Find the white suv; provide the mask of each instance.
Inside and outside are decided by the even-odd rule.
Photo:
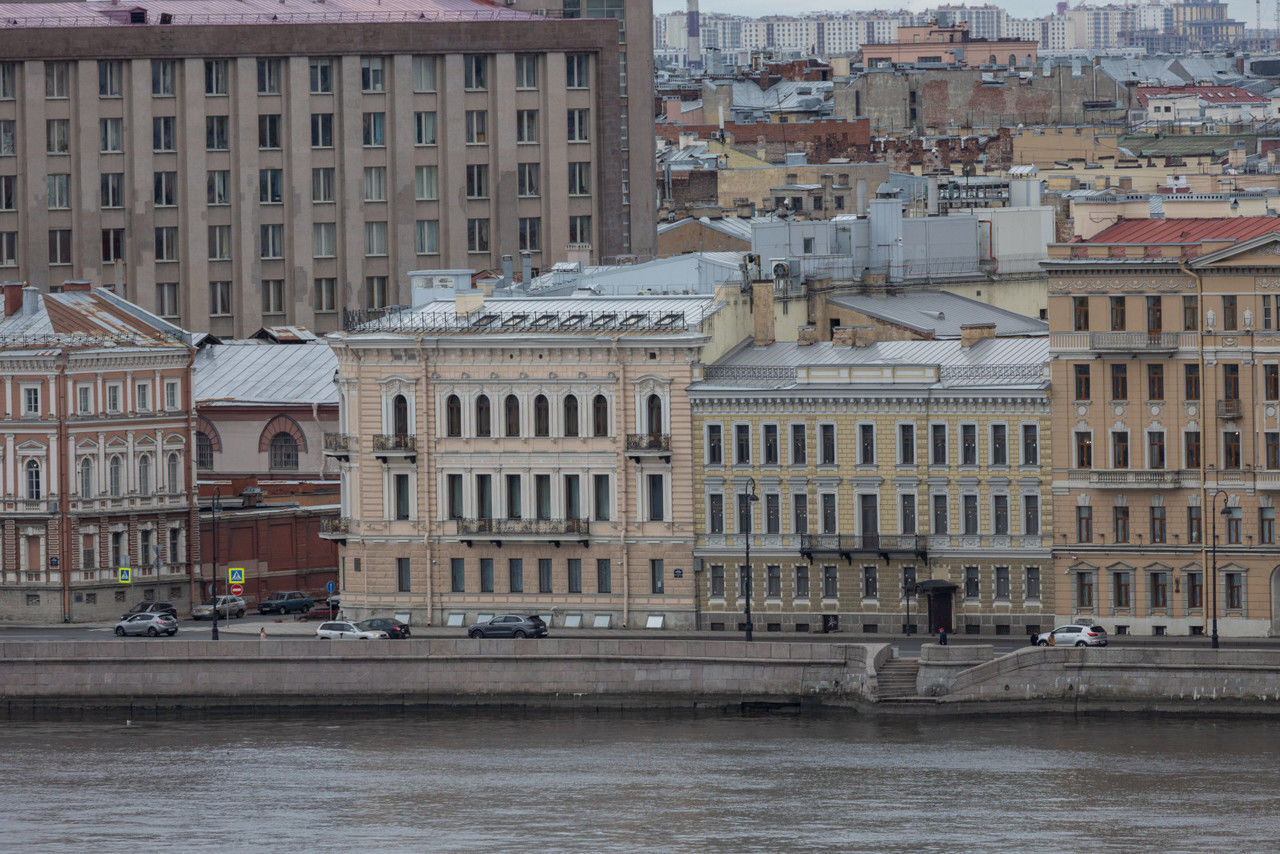
[[[1102,627],[1091,623],[1078,622],[1056,628],[1050,632],[1040,634],[1035,641],[1038,646],[1106,646],[1108,642],[1107,632]]]
[[[363,630],[353,623],[345,621],[331,621],[321,624],[317,629],[314,636],[318,639],[388,639],[388,632],[379,630]]]

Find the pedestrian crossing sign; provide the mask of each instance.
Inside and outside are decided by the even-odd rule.
[[[244,584],[244,568],[229,568],[228,572],[229,584]]]
[[[131,583],[131,567],[118,567],[118,583],[127,584]]]

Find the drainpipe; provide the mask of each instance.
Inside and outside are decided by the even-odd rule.
[[[1206,507],[1210,513],[1216,512],[1215,505],[1207,506],[1208,491],[1206,485],[1207,470],[1206,453],[1207,438],[1210,432],[1206,429],[1209,415],[1207,411],[1207,373],[1205,355],[1205,332],[1202,328],[1201,318],[1204,311],[1204,296],[1203,277],[1189,268],[1184,259],[1179,259],[1179,269],[1183,274],[1193,278],[1196,284],[1197,306],[1196,322],[1198,359],[1200,376],[1201,430],[1201,447],[1199,468],[1201,501],[1201,576],[1203,580],[1201,596],[1202,626],[1207,632],[1208,616],[1206,593],[1216,594],[1216,590],[1205,591],[1204,588],[1209,580],[1208,546],[1204,536],[1203,526]]]
[[[74,449],[69,447],[67,412],[71,394],[66,387],[68,354],[63,348],[57,360],[54,387],[50,396],[57,407],[59,453],[57,458],[50,456],[51,461],[58,459],[58,473],[59,540],[60,544],[59,566],[62,590],[63,621],[69,623],[71,619],[70,573],[71,569],[70,492],[69,472],[74,466]],[[48,571],[48,559],[42,570]]]
[[[427,574],[426,598],[427,626],[433,625],[433,600],[435,559],[428,528],[423,530],[423,542],[425,547]],[[422,480],[421,475],[425,470],[429,476],[433,470],[427,465],[426,454],[426,442],[418,449],[417,464],[414,480],[414,487],[420,498],[431,491],[421,489]],[[422,376],[429,384],[431,375],[426,366],[424,341],[420,336],[417,340],[418,365]],[[430,520],[430,502],[419,500],[417,510],[417,518],[419,526],[423,526],[423,519]],[[425,405],[425,401],[420,407],[425,413],[422,417],[428,421],[433,417],[434,407]],[[433,435],[428,429],[423,432],[423,436]],[[508,286],[513,285],[508,274]],[[430,399],[431,395],[427,394],[425,399]]]
[[[186,446],[190,451],[186,460],[188,487],[188,535],[186,544],[189,586],[192,596],[190,600],[193,604],[199,602],[199,578],[203,577],[200,563],[200,518],[197,479],[195,473],[194,456],[197,415],[194,402],[194,365],[197,351],[195,347],[188,345],[188,357],[183,378],[183,403],[187,415]],[[216,584],[216,565],[211,569],[211,578]]]
[[[618,337],[613,337],[613,350],[615,361],[619,367],[617,386],[619,390],[617,398],[615,425],[618,430],[617,443],[619,460],[616,469],[620,477],[626,477],[627,470],[625,448],[625,378],[626,366],[621,354]],[[623,602],[622,624],[625,629],[629,624],[630,597],[629,572],[629,558],[627,540],[628,516],[629,508],[625,499],[627,492],[620,481],[617,486],[618,502],[618,514],[621,525],[619,540],[622,556]]]

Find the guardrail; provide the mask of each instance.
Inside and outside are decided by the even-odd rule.
[[[647,434],[626,434],[626,451],[648,451],[669,453],[671,449],[671,438],[670,434],[645,433]]]

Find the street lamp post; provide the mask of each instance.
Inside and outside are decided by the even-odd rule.
[[[1223,506],[1220,512],[1224,517],[1230,516],[1229,497],[1225,491],[1219,490],[1214,492],[1211,510],[1211,564],[1212,568],[1211,581],[1212,586],[1211,595],[1211,648],[1219,649],[1218,614],[1218,579],[1216,521],[1218,496],[1223,496]]]
[[[744,583],[745,603],[745,640],[749,642],[753,640],[752,634],[753,630],[751,611],[752,583],[752,570],[750,558],[750,549],[752,532],[753,510],[751,504],[759,500],[754,479],[749,477],[746,483],[746,491],[740,498],[746,502],[746,512],[743,516],[745,549]]]
[[[217,515],[220,508],[220,496],[216,491],[212,498],[211,508],[212,512],[212,533],[213,537],[212,560],[212,572],[211,595],[213,603],[211,622],[211,640],[219,640],[218,623],[217,576],[218,519]]]

